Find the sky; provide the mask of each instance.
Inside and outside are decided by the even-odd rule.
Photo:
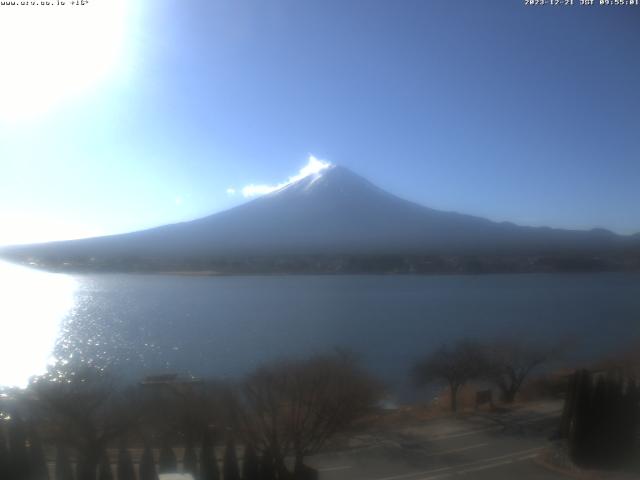
[[[604,227],[620,233],[640,232],[640,55],[640,7],[531,7],[518,0],[393,0],[252,0],[91,0],[86,6],[2,6],[0,20],[0,245],[118,233],[201,217],[247,201],[243,192],[258,194],[318,165],[312,160],[343,165],[397,195],[431,207],[524,224],[574,228]]]

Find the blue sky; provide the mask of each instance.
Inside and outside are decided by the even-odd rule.
[[[525,224],[578,228],[604,227],[623,233],[640,232],[640,59],[638,53],[640,7],[525,7],[521,1],[332,0],[314,1],[168,0],[100,0],[89,6],[40,12],[5,8],[0,18],[3,74],[0,90],[0,244],[123,232],[206,215],[246,201],[226,190],[252,184],[277,184],[298,173],[310,155],[349,167],[387,190],[426,205]]]

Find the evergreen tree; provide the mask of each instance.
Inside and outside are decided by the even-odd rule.
[[[107,452],[104,451],[101,458],[98,470],[98,480],[113,480],[113,475],[111,467],[111,462]]]
[[[31,480],[49,480],[49,473],[44,451],[39,436],[35,430],[32,430],[30,437],[29,457],[30,469],[30,476]]]
[[[280,480],[291,480],[295,477],[293,475],[287,468],[284,461],[284,458],[281,457],[275,461],[275,467],[276,477]]]
[[[624,456],[625,448],[625,433],[629,421],[628,412],[625,408],[625,386],[623,377],[620,374],[607,376],[606,383],[606,401],[605,410],[600,421],[604,424],[603,434],[599,439],[602,451],[602,465],[607,466],[614,466],[620,463]]]
[[[25,427],[23,422],[19,417],[15,416],[9,421],[8,431],[10,459],[9,464],[11,480],[28,480],[30,477],[30,462],[29,453],[26,445],[27,441]]]
[[[224,480],[240,480],[240,476],[237,456],[235,444],[233,438],[230,434],[226,446],[224,457],[223,470],[224,474],[223,476]]]
[[[578,463],[588,462],[589,454],[590,420],[591,408],[591,396],[592,392],[591,381],[591,375],[585,370],[576,371],[575,404],[569,439],[569,450],[571,458]]]
[[[217,459],[215,452],[215,444],[213,436],[210,432],[206,431],[203,437],[200,461],[200,480],[220,480],[220,474]]]
[[[78,459],[76,466],[76,480],[96,480],[97,464],[85,455],[81,455]]]
[[[117,469],[117,479],[120,480],[136,480],[136,479],[133,461],[130,453],[126,446],[122,445],[118,452]]]
[[[4,433],[0,428],[0,479],[10,478],[10,462],[9,451],[7,447],[4,435]]]
[[[141,458],[139,466],[139,480],[160,480],[156,469],[155,461],[152,450],[148,444],[144,448]]]
[[[97,451],[92,448],[87,448],[83,451],[78,451],[78,460],[76,466],[76,480],[96,480],[97,476],[98,467],[100,460],[101,451],[97,450]]]
[[[261,458],[260,465],[260,480],[276,480],[276,470],[273,456],[268,449],[263,453]]]
[[[609,446],[603,444],[602,439],[607,438],[611,428],[609,415],[610,403],[612,398],[609,391],[611,388],[611,380],[606,380],[601,376],[596,380],[591,397],[591,401],[589,405],[589,416],[583,420],[588,426],[589,435],[585,442],[586,448],[584,454],[583,463],[587,462],[593,465],[600,465],[607,462]]]
[[[572,423],[575,413],[577,380],[577,374],[574,374],[569,377],[567,387],[559,432],[561,438],[565,439],[569,438]]]
[[[243,462],[242,475],[243,480],[257,480],[260,478],[260,474],[259,459],[253,446],[252,443],[248,443],[245,447]]]
[[[175,453],[168,440],[165,440],[162,446],[160,452],[158,468],[159,466],[159,473],[177,473],[177,461]]]
[[[73,480],[73,472],[68,454],[66,449],[63,445],[58,445],[57,448],[55,470],[55,480]]]
[[[640,433],[640,401],[638,387],[635,378],[629,378],[622,402],[623,404],[622,410],[626,419],[622,435],[622,441],[625,446],[624,450],[621,454],[621,460],[623,461],[632,459],[637,454],[638,440],[638,436]]]
[[[627,391],[631,418],[629,423],[636,429],[640,429],[640,386],[635,378],[631,378],[629,384],[628,391]]]
[[[184,453],[183,460],[183,472],[191,474],[193,478],[196,478],[197,473],[198,461],[197,454],[192,441],[189,439],[186,446]]]
[[[640,414],[638,402],[638,387],[634,379],[626,379],[619,374],[598,375],[594,386],[591,374],[583,370],[575,374],[575,391],[573,401],[574,407],[565,407],[565,411],[570,418],[567,422],[569,426],[568,444],[571,458],[580,465],[598,468],[610,468],[615,467],[632,458],[636,447],[639,427],[638,420]]]

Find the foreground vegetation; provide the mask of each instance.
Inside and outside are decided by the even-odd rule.
[[[37,379],[25,390],[4,398],[4,409],[7,413],[0,436],[0,478],[16,480],[43,480],[48,479],[43,444],[54,445],[56,450],[55,480],[78,480],[108,480],[113,478],[111,451],[117,450],[117,479],[124,480],[136,478],[130,447],[143,450],[138,460],[138,479],[144,480],[156,479],[158,472],[176,472],[178,462],[174,447],[181,448],[183,469],[201,480],[233,479],[262,479],[314,478],[314,471],[304,464],[305,457],[321,449],[336,435],[347,430],[377,403],[381,391],[374,380],[358,367],[353,357],[346,353],[334,353],[296,362],[280,361],[261,367],[239,384],[205,381],[168,375],[147,378],[138,385],[120,385],[110,373],[93,368],[53,370],[46,376]],[[238,460],[237,443],[242,444],[242,467]],[[225,445],[221,466],[216,452]],[[159,450],[157,466],[153,450]]]
[[[640,387],[635,377],[619,371],[609,371],[591,372],[587,370],[580,370],[571,376],[567,391],[560,432],[566,442],[571,459],[578,465],[589,467],[614,468],[629,463],[637,453],[636,444],[640,429]]]
[[[0,480],[157,480],[159,473],[184,472],[199,480],[316,479],[318,473],[304,463],[306,458],[327,448],[337,438],[350,436],[369,419],[378,416],[385,390],[348,352],[337,351],[300,360],[282,360],[263,365],[239,382],[204,380],[170,374],[148,377],[136,384],[124,384],[115,372],[89,365],[58,365],[43,376],[34,379],[27,389],[7,391],[0,397]],[[554,391],[566,400],[556,439],[576,465],[591,468],[620,468],[637,455],[640,430],[639,358],[624,358],[592,365],[592,371],[581,370],[554,378]],[[458,393],[471,383],[476,387],[476,406],[481,392],[492,408],[491,390],[496,389],[504,407],[515,401],[528,381],[536,369],[559,358],[567,345],[541,346],[514,339],[486,342],[463,340],[433,351],[415,364],[412,375],[417,387],[429,384],[447,386],[451,411],[458,411]]]
[[[453,412],[458,411],[458,394],[461,388],[472,381],[483,382],[498,389],[501,401],[505,403],[513,403],[525,382],[536,369],[561,357],[567,346],[565,342],[560,342],[553,346],[542,346],[516,339],[504,338],[490,342],[482,342],[463,339],[451,345],[446,345],[429,354],[414,365],[413,374],[415,383],[418,387],[440,382],[447,385],[449,389],[450,407]]]

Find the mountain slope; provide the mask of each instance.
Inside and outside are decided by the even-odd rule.
[[[619,252],[640,245],[638,237],[619,236],[605,230],[581,231],[525,227],[507,223],[498,223],[472,216],[434,210],[402,199],[382,190],[346,168],[333,166],[316,174],[306,177],[279,190],[229,210],[196,220],[127,234],[63,242],[5,248],[2,254],[17,259],[35,259],[36,263],[97,261],[102,262],[125,258],[170,259],[175,263],[176,259],[217,258],[226,256],[391,254],[398,255],[493,255],[516,254],[521,255]]]

